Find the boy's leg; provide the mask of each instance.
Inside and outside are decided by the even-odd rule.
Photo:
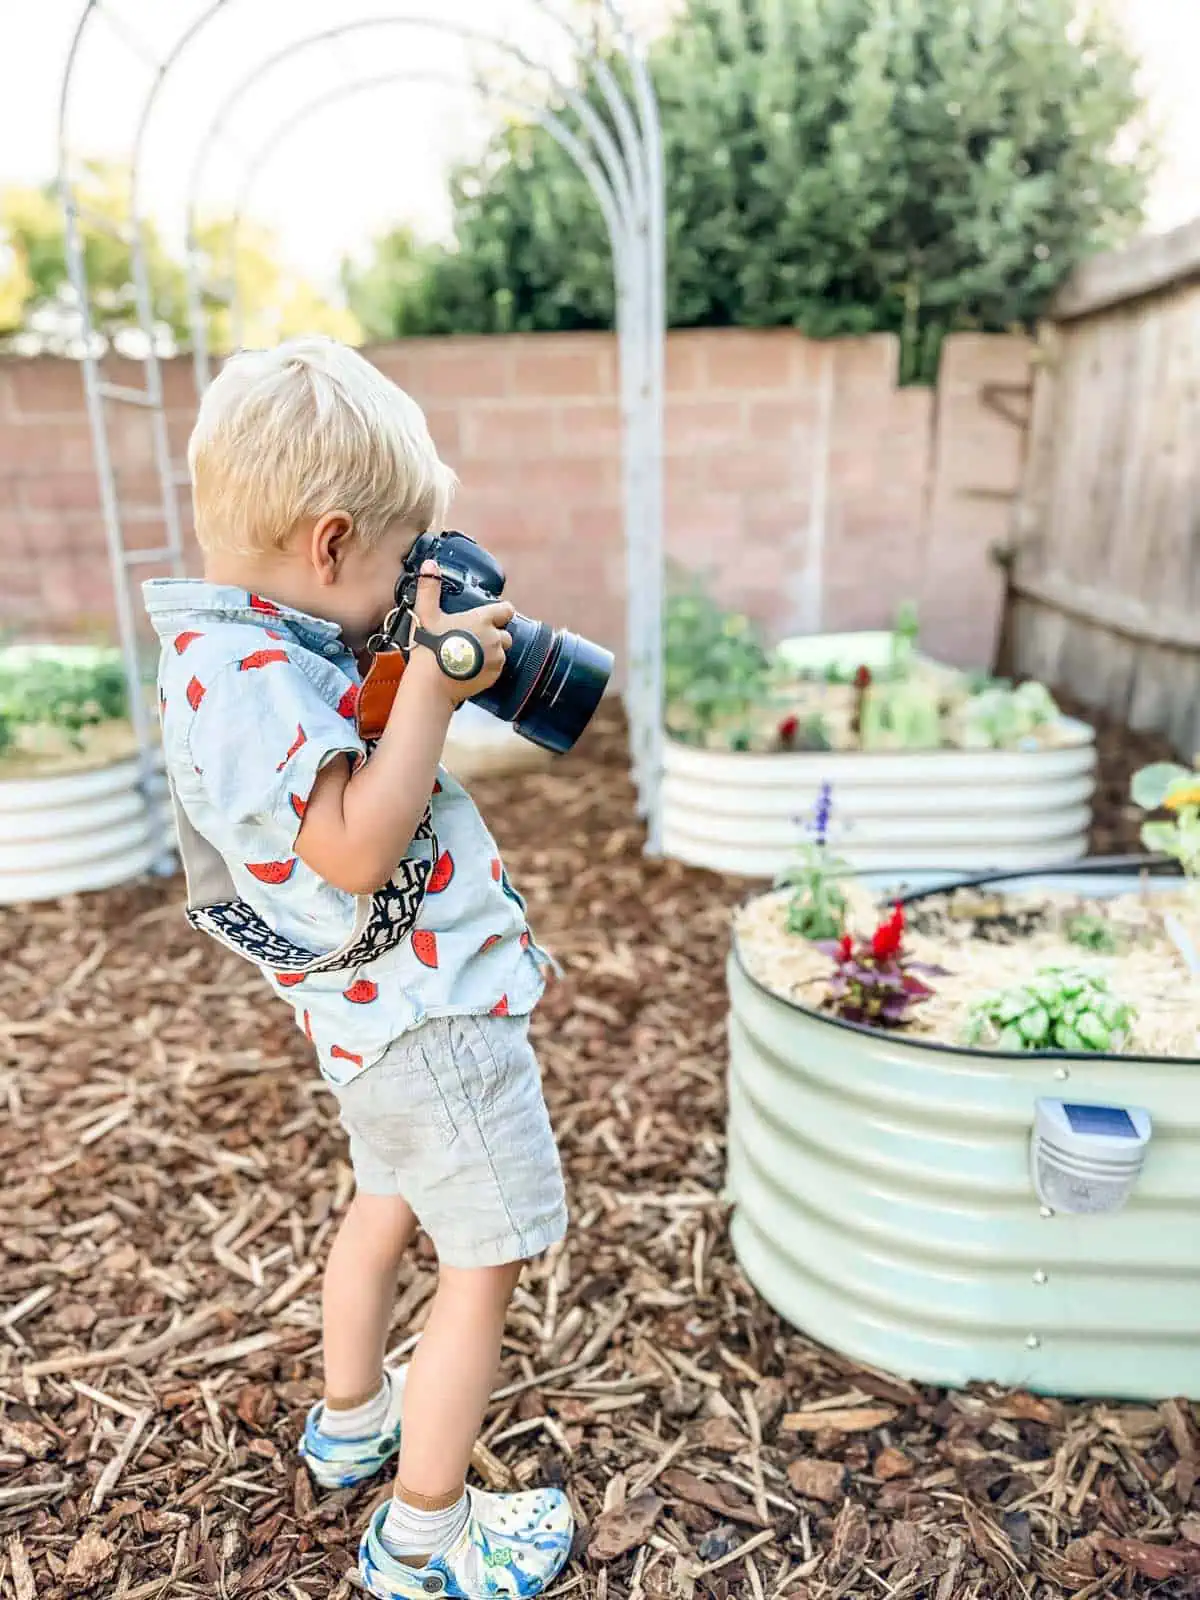
[[[502,1335],[508,1306],[521,1272],[522,1263],[471,1269],[442,1268],[434,1304],[410,1367],[404,1403],[404,1423],[396,1489],[397,1498],[417,1505],[461,1496],[472,1451],[477,1440],[498,1369]]]
[[[324,1279],[323,1320],[326,1408],[334,1411],[362,1406],[379,1392],[383,1376],[383,1365],[399,1267],[416,1231],[417,1221],[409,1205],[400,1197],[358,1193],[352,1201],[331,1248]]]

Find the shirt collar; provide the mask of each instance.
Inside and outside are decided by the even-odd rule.
[[[347,648],[339,624],[315,617],[234,586],[220,585],[193,579],[154,579],[143,583],[143,595],[147,611],[160,637],[174,635],[186,623],[223,621],[258,626],[265,630],[284,631],[307,649],[327,657],[346,653]]]

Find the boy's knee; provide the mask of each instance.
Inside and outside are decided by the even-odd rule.
[[[367,1247],[386,1254],[392,1251],[404,1252],[416,1228],[416,1219],[410,1206],[401,1197],[364,1194],[356,1194],[347,1213],[346,1223]]]

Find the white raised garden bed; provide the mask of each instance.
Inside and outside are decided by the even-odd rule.
[[[823,784],[833,786],[836,848],[853,866],[865,870],[893,866],[923,869],[1035,867],[1076,860],[1086,854],[1096,763],[1093,729],[1075,719],[1059,717],[1017,748],[850,749],[742,751],[665,739],[662,799],[665,853],[694,865],[752,878],[773,878],[790,864]],[[894,638],[889,633],[821,635],[780,644],[775,657],[801,672],[829,665],[853,672],[855,662],[882,671]],[[915,657],[922,672],[955,674]],[[820,685],[807,692],[819,704]]]
[[[832,752],[757,754],[697,749],[666,740],[662,797],[664,846],[667,854],[696,866],[752,878],[772,878],[790,863],[823,783],[832,784],[836,807],[838,853],[863,870],[898,864],[916,868],[1034,867],[1079,859],[1086,851],[1095,779],[1095,753],[1092,729],[1071,720],[1076,745],[1029,751]]]
[[[148,807],[138,784],[139,766],[135,758],[94,769],[40,779],[0,780],[0,904],[10,904],[49,899],[74,893],[112,887],[151,871],[170,849],[163,817]]]
[[[80,647],[15,647],[0,652],[0,721],[3,725],[3,747],[0,751],[0,904],[30,902],[119,885],[165,864],[174,844],[159,757],[149,785],[143,785],[132,726],[122,713],[127,702],[116,652]]]
[[[789,1322],[849,1357],[914,1379],[952,1385],[981,1380],[1051,1392],[1156,1399],[1200,1393],[1200,1253],[1200,1045],[1190,1045],[1191,1058],[1128,1054],[1002,1053],[850,1025],[772,991],[749,974],[745,952],[736,944],[729,963],[730,1019],[729,1179],[735,1252],[752,1283]],[[1039,1204],[1031,1181],[1029,1149],[1035,1102],[1041,1097],[1146,1109],[1154,1129],[1144,1167],[1124,1210],[1096,1217],[1053,1214]],[[1137,879],[1070,877],[1070,892],[1103,897],[1137,887]],[[1002,892],[1060,887],[1068,880],[1049,876],[1001,886]]]

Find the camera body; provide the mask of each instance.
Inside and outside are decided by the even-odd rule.
[[[513,640],[500,678],[489,688],[473,698],[473,702],[535,744],[561,754],[572,748],[595,712],[609,680],[614,665],[612,653],[574,633],[516,614],[506,627]],[[461,531],[419,535],[410,551],[395,590],[396,607],[403,612],[413,612],[422,563],[433,560],[440,569],[442,589],[441,608],[448,616],[468,612],[501,598],[506,582],[504,570],[488,551]]]

